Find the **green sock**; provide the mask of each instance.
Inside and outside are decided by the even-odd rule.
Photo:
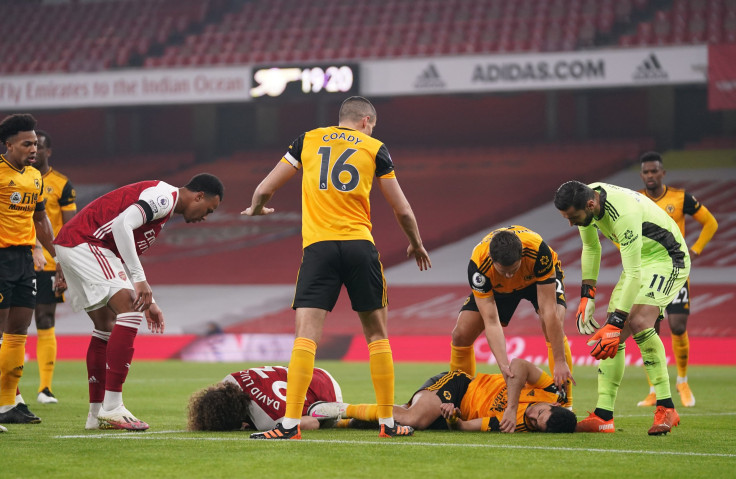
[[[620,344],[615,358],[604,359],[599,362],[598,371],[598,397],[597,408],[613,412],[618,390],[624,374],[625,366],[625,344]]]
[[[638,333],[633,336],[640,350],[645,369],[648,377],[655,389],[657,400],[661,400],[671,398],[671,393],[668,374],[665,349],[661,340],[654,328],[649,328]]]

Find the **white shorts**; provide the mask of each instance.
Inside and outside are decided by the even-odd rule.
[[[70,305],[74,311],[93,311],[105,306],[112,296],[122,289],[135,290],[132,282],[128,279],[128,275],[121,260],[110,250],[85,243],[70,248],[56,245],[56,254],[68,286],[67,295]]]

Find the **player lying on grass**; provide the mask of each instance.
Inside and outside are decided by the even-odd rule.
[[[284,417],[288,368],[277,366],[265,366],[231,373],[219,383],[194,393],[190,399],[188,407],[188,426],[190,430],[218,431],[252,429],[261,430],[272,430]],[[313,378],[307,391],[304,411],[317,401],[342,401],[342,394],[339,384],[327,371],[314,367]],[[304,414],[302,418],[302,429],[317,429],[328,425],[328,421],[319,421]]]
[[[520,358],[514,358],[509,365],[513,375],[508,380],[508,390],[502,374],[480,374],[473,378],[463,371],[438,374],[426,381],[405,406],[395,405],[393,411],[397,423],[417,429],[453,429],[475,431],[499,431],[508,433],[533,431],[548,432],[574,432],[577,423],[575,414],[558,404],[564,404],[566,400],[564,389],[558,390],[551,377],[533,364]],[[307,410],[309,415],[320,420],[330,420],[348,418],[366,421],[377,421],[376,405],[361,404],[356,405],[337,403],[317,403]]]

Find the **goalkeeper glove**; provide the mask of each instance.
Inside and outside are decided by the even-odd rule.
[[[627,316],[625,313],[620,313],[615,311],[609,314],[606,324],[586,343],[593,348],[590,354],[597,359],[602,360],[602,359],[613,358],[616,356],[620,342],[620,335]]]
[[[594,286],[583,284],[581,287],[581,300],[576,315],[576,322],[579,333],[585,335],[592,334],[601,327],[594,318],[593,314],[595,310],[595,303],[594,301],[596,290]]]

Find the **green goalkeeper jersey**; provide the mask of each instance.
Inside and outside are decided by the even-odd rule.
[[[594,217],[590,225],[586,227],[579,227],[583,248],[581,260],[582,266],[582,279],[597,280],[600,268],[601,248],[597,230],[619,246],[624,271],[621,300],[615,308],[628,313],[641,286],[642,276],[642,266],[656,266],[674,268],[684,268],[690,261],[687,246],[678,226],[666,212],[645,196],[635,191],[610,184],[597,182],[587,185],[600,194],[600,217]]]

